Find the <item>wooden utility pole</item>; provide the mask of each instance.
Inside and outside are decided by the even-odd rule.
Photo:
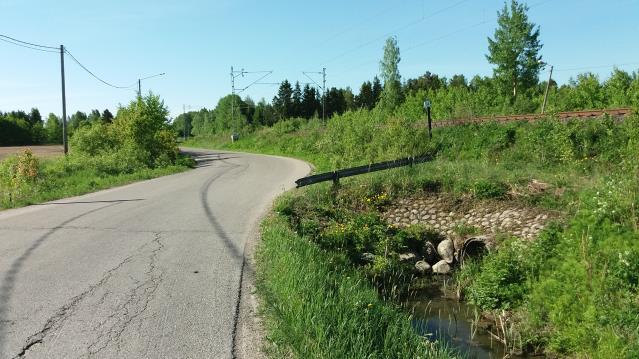
[[[67,129],[66,104],[65,83],[65,79],[64,56],[64,45],[60,45],[61,72],[61,78],[62,100],[62,118],[63,140],[64,153],[66,156],[68,152]]]
[[[545,109],[547,101],[547,98],[551,81],[552,80],[553,66],[551,65],[549,77],[547,85],[545,91],[544,100],[542,105],[541,114],[544,114]]]

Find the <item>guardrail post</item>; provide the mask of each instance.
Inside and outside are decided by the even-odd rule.
[[[333,174],[333,179],[332,179],[334,187],[339,186],[339,175],[338,171],[334,171]]]

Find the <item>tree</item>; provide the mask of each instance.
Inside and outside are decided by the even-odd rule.
[[[101,116],[100,112],[96,109],[93,109],[88,116],[87,121],[92,124],[95,123],[97,123],[101,121]]]
[[[296,82],[292,93],[292,111],[290,115],[290,117],[301,117],[302,115],[302,93],[301,88],[299,82]]]
[[[292,116],[293,110],[293,103],[292,96],[293,90],[288,80],[284,80],[280,86],[278,91],[278,95],[274,97],[273,102],[273,106],[278,114],[280,118],[288,118]]]
[[[343,90],[332,87],[326,94],[326,113],[327,119],[335,114],[341,114],[346,111],[347,107],[346,101],[344,97],[344,93]]]
[[[221,132],[227,130],[238,131],[247,125],[246,105],[239,95],[227,95],[219,100],[215,110],[215,132]]]
[[[372,109],[376,103],[373,93],[372,85],[370,81],[366,81],[361,85],[359,93],[355,99],[356,106],[360,108],[368,109]]]
[[[28,118],[29,125],[32,127],[38,123],[42,123],[42,118],[40,113],[38,109],[36,108],[32,108]]]
[[[350,87],[346,87],[345,89],[341,89],[342,96],[344,103],[344,111],[352,110],[356,108],[355,103],[355,97]]]
[[[628,91],[631,86],[633,80],[631,75],[625,71],[614,68],[613,72],[609,79],[604,84],[604,89],[606,97],[607,106],[618,107],[626,106],[630,105],[630,96],[628,96]]]
[[[375,106],[379,101],[381,97],[381,94],[383,90],[381,83],[378,77],[376,75],[373,80],[372,89],[372,93],[374,101],[373,102],[373,106]]]
[[[51,112],[48,116],[45,127],[46,142],[54,144],[62,143],[62,124],[60,118]]]
[[[464,75],[462,74],[455,74],[451,79],[449,82],[449,86],[452,87],[459,87],[466,88],[468,85],[467,81]]]
[[[107,109],[105,109],[102,114],[101,119],[103,123],[109,123],[113,122],[114,117],[112,113]]]
[[[272,106],[266,102],[266,101],[263,97],[257,104],[255,108],[254,119],[255,123],[260,125],[267,126],[272,126],[275,122],[276,118],[275,116],[275,112]]]
[[[384,55],[380,65],[381,76],[384,83],[384,87],[381,96],[379,105],[383,110],[392,111],[402,103],[401,79],[398,68],[398,65],[401,59],[400,57],[400,53],[396,38],[390,36],[386,41],[384,48]]]
[[[407,80],[406,85],[406,89],[408,93],[414,94],[420,90],[427,91],[432,90],[436,91],[445,86],[445,79],[440,78],[438,75],[426,71],[424,74],[416,79],[411,79]]]
[[[318,98],[318,94],[315,88],[311,87],[307,83],[304,87],[302,94],[302,116],[308,119],[314,116],[315,113],[319,113],[321,110],[321,104]]]
[[[75,130],[87,124],[88,124],[88,118],[87,116],[84,112],[78,111],[72,115],[70,120],[68,124],[71,130]]]
[[[495,65],[494,76],[498,82],[504,95],[510,93],[513,101],[517,94],[533,87],[538,83],[538,73],[544,66],[540,52],[542,45],[539,40],[540,28],[529,21],[527,16],[528,6],[519,3],[515,0],[511,0],[510,8],[505,2],[503,9],[498,12],[498,26],[494,34],[494,39],[488,38],[489,48],[489,54],[485,56],[489,62]]]

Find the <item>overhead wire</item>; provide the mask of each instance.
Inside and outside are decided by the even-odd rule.
[[[75,58],[65,47],[65,53],[69,55],[73,61],[93,77],[104,84],[111,87],[118,89],[128,89],[134,86],[135,85],[124,86],[120,86],[114,85],[102,79],[96,75]]]
[[[334,61],[348,54],[372,44],[380,40],[418,24],[424,21],[442,13],[458,6],[469,1],[470,0],[462,0],[453,4],[438,10],[432,13],[427,16],[423,16],[420,18],[409,23],[396,28],[391,31],[384,34],[350,49],[343,52],[336,56],[324,61],[323,64],[329,63]]]
[[[12,40],[14,39],[7,36],[1,35],[0,36],[0,41],[6,42],[7,43],[25,48],[26,48],[43,52],[58,53],[60,52],[60,50],[52,47],[35,47],[35,45],[31,45],[28,43],[17,40]]]
[[[0,34],[0,38],[4,38],[8,40],[26,45],[43,48],[57,50],[59,50],[59,48],[50,46],[42,45],[24,41],[5,35]]]

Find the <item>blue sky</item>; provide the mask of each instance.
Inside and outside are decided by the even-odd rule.
[[[428,71],[449,77],[459,72],[471,78],[474,74],[491,75],[492,68],[485,58],[488,36],[492,36],[496,23],[496,12],[504,5],[502,0],[444,0],[264,1],[211,1],[195,0],[142,2],[134,0],[85,1],[0,0],[0,33],[26,41],[53,46],[64,44],[75,57],[101,78],[116,85],[133,85],[138,78],[163,72],[167,75],[142,82],[143,91],[152,90],[162,96],[173,115],[181,113],[183,103],[193,108],[214,107],[220,97],[230,93],[230,66],[251,71],[272,70],[273,74],[263,81],[278,82],[285,80],[307,82],[301,71],[319,71],[326,66],[328,86],[350,86],[356,93],[361,83],[378,74],[384,39],[391,35],[397,36],[401,54],[400,71],[403,79],[416,77]],[[579,72],[593,71],[605,79],[615,64],[626,70],[639,70],[639,0],[530,0],[529,18],[541,27],[544,60],[556,66],[555,80],[563,84]],[[0,111],[39,107],[44,116],[48,112],[61,113],[59,55],[31,50],[0,42]],[[122,90],[104,86],[66,58],[68,113],[108,108],[113,110],[135,97],[134,89]],[[241,93],[256,99],[272,99],[278,87],[270,85],[256,85]],[[238,88],[253,82],[255,74],[238,79]]]

